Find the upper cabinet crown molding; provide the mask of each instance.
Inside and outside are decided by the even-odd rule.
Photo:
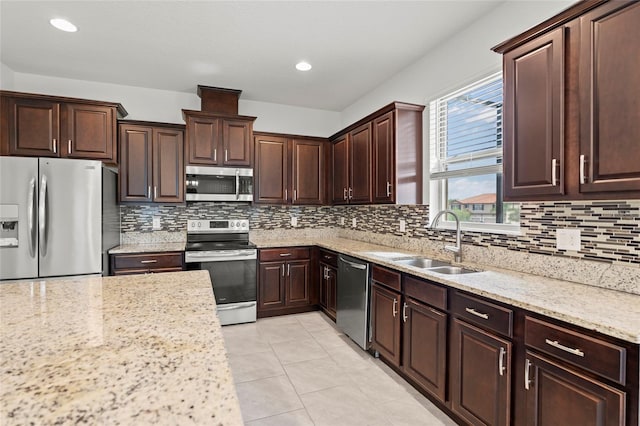
[[[504,199],[509,201],[614,199],[640,199],[640,119],[640,61],[640,39],[636,36],[640,24],[640,1],[597,0],[580,2],[534,28],[495,47],[495,51],[503,54],[504,76]]]
[[[68,97],[40,94],[28,93],[4,90],[0,90],[0,96],[5,97],[13,97],[25,99],[29,99],[46,100],[51,102],[79,104],[98,105],[116,108],[117,114],[117,119],[122,119],[126,117],[128,113],[121,103],[113,102]]]

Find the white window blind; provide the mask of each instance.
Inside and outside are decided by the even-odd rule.
[[[498,73],[455,92],[430,102],[430,179],[439,179],[502,172],[502,104],[503,94],[501,73]]]

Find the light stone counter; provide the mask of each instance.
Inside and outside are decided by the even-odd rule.
[[[0,283],[0,425],[31,424],[187,424],[242,425],[242,418],[235,388],[227,359],[221,328],[215,312],[215,304],[209,274],[205,271],[171,273],[8,283]]]
[[[628,293],[527,274],[493,268],[489,270],[483,265],[463,264],[474,269],[484,269],[484,272],[462,275],[445,275],[414,267],[401,265],[378,256],[367,254],[367,252],[401,252],[410,255],[425,255],[438,258],[428,253],[418,253],[354,240],[339,238],[293,238],[289,239],[251,238],[259,248],[316,245],[404,272],[525,309],[627,341],[640,344],[640,296]]]
[[[176,251],[184,251],[186,243],[184,242],[164,242],[160,243],[149,243],[127,244],[123,244],[115,247],[109,250],[109,254],[120,254],[143,253],[165,252]]]

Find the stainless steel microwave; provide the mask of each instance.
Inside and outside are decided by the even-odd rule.
[[[249,202],[253,201],[253,169],[247,168],[235,168],[200,166],[186,166],[186,201],[218,201],[241,202]]]

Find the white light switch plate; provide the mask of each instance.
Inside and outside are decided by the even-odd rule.
[[[161,225],[160,218],[159,216],[153,216],[152,221],[152,228],[153,230],[157,230],[161,229]]]
[[[404,219],[400,219],[399,224],[399,231],[401,232],[405,232],[406,230],[406,221]]]
[[[356,228],[357,224],[357,222],[356,218],[352,218],[352,227],[355,228]]]
[[[581,231],[578,229],[557,229],[556,234],[556,248],[560,250],[564,250],[579,251],[581,248]]]
[[[292,227],[296,227],[298,223],[297,217],[296,216],[292,216],[291,219],[291,225]]]

